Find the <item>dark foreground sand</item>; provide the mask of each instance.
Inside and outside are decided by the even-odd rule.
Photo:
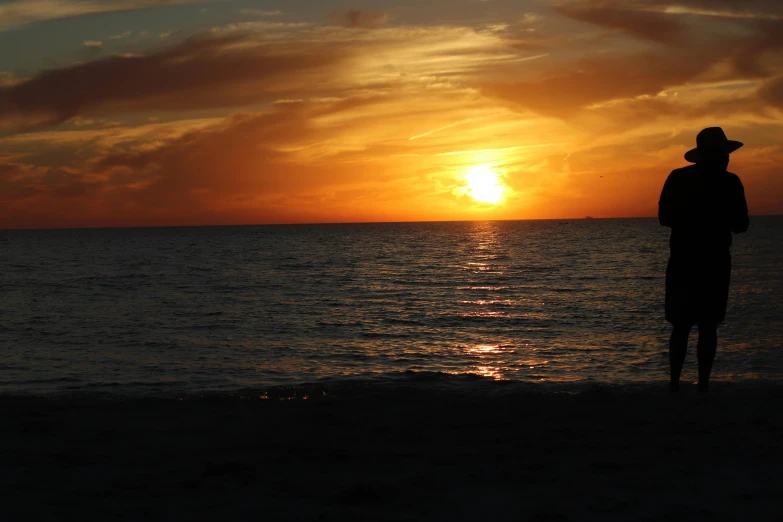
[[[380,387],[324,394],[311,389],[307,400],[279,400],[273,392],[268,400],[223,397],[143,400],[79,398],[59,399],[1,397],[0,519],[8,522],[26,520],[264,520],[489,520],[581,521],[586,520],[781,520],[783,516],[783,386],[717,390],[705,397],[689,390],[675,397],[663,392],[635,392],[599,388],[576,395],[511,392],[488,387],[482,391],[441,391],[415,386],[404,389]]]

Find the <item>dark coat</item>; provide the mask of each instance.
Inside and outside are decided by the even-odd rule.
[[[738,176],[722,169],[699,164],[672,171],[664,185],[659,202],[659,222],[672,229],[670,240],[670,257],[666,274],[666,298],[665,303],[666,319],[673,324],[693,324],[703,321],[723,322],[726,313],[731,269],[730,249],[733,233],[746,232],[749,223],[747,206],[742,183]]]

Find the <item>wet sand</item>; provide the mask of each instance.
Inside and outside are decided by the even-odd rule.
[[[319,389],[286,401],[273,392],[267,398],[205,397],[162,399],[1,397],[0,499],[4,520],[333,520],[536,520],[775,520],[780,516],[778,499],[783,488],[783,385],[752,389],[720,388],[705,396],[689,388],[678,394],[598,388],[575,395],[516,392],[490,386],[480,391],[433,390],[425,386],[404,388],[382,387],[324,394]]]

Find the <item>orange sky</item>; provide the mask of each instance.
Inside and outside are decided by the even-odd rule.
[[[366,1],[367,10],[352,10],[344,2],[304,2],[293,12],[278,2],[92,2],[0,0],[0,144],[0,228],[278,223],[655,216],[661,187],[670,170],[686,165],[683,157],[700,129],[718,124],[746,146],[733,155],[730,169],[743,179],[751,214],[782,214],[783,4],[770,0],[606,1],[549,2],[453,0],[419,8],[416,2]]]

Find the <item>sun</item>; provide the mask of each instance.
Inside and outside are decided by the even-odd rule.
[[[493,204],[498,204],[502,202],[506,188],[499,174],[493,171],[489,166],[483,165],[469,167],[465,179],[467,186],[465,192],[478,202]]]

